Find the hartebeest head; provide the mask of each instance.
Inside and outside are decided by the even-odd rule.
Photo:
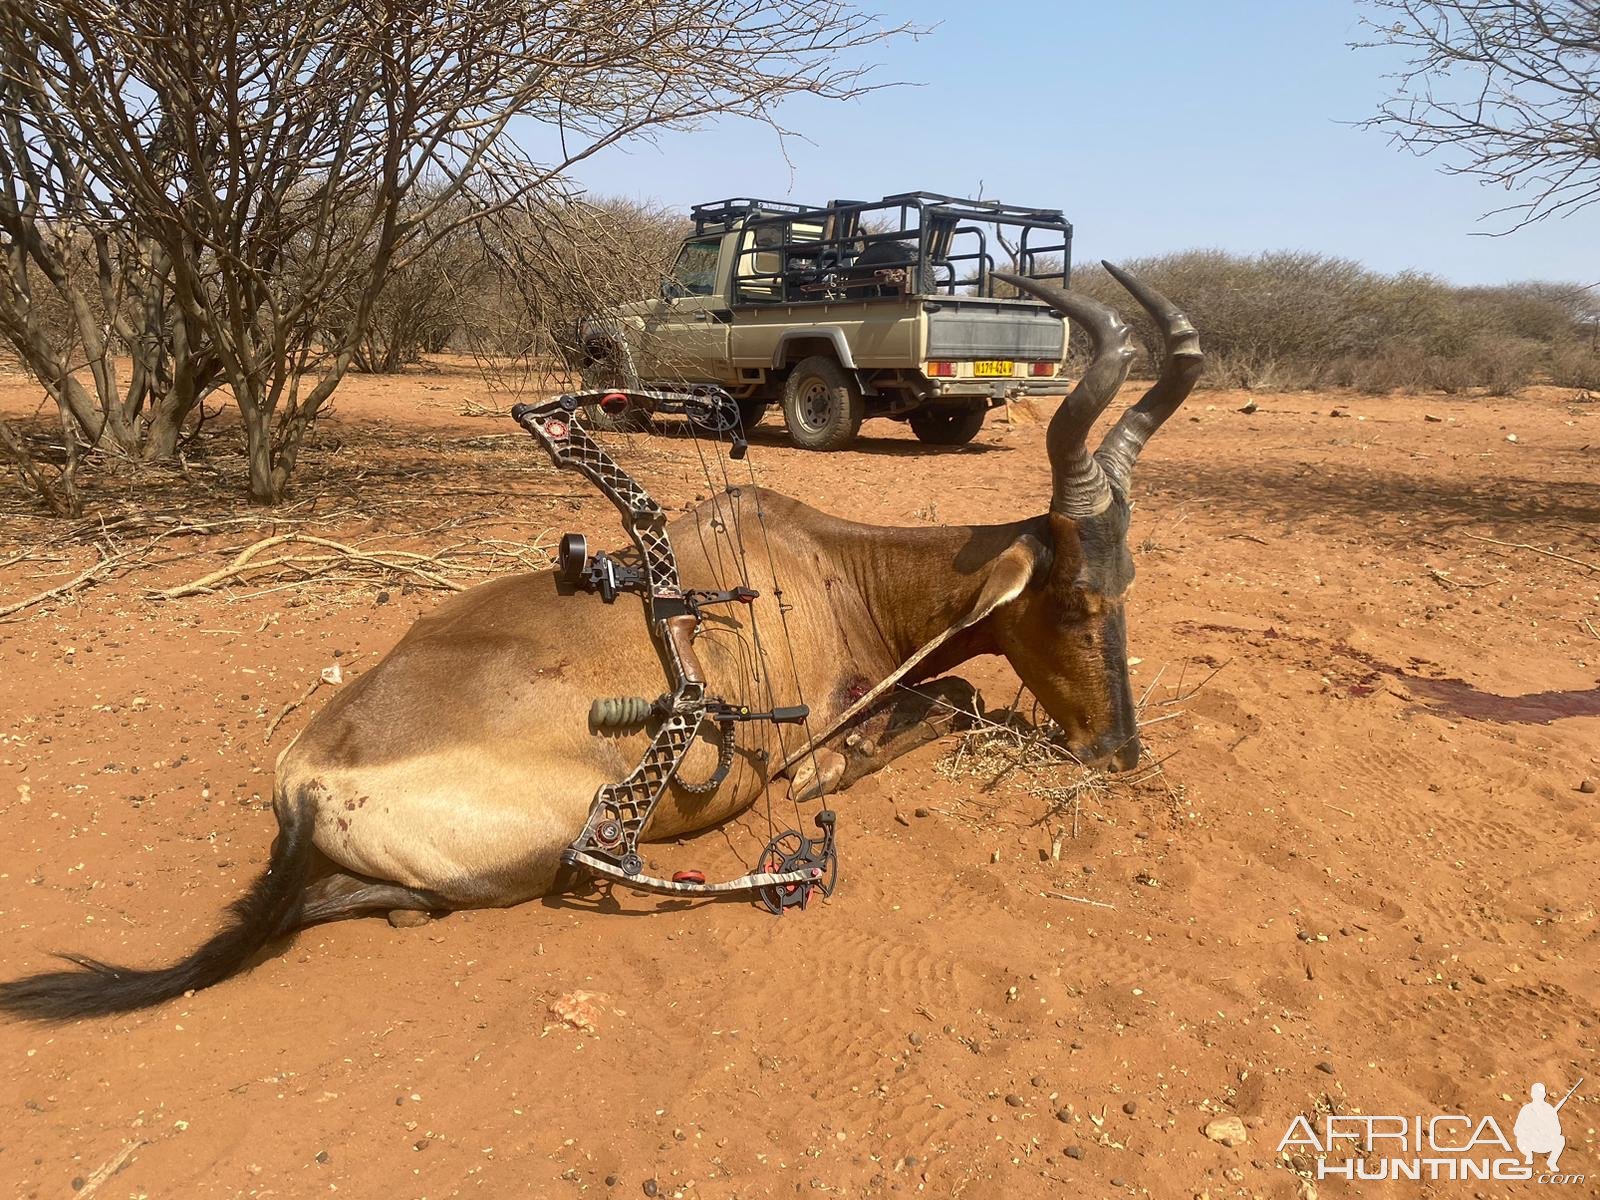
[[[1088,433],[1125,380],[1133,354],[1129,328],[1111,309],[1086,297],[1033,279],[996,272],[995,276],[1041,299],[1083,329],[1092,343],[1092,357],[1081,378],[1051,420],[1046,437],[1053,478],[1046,544],[1033,547],[1027,585],[993,612],[991,633],[1022,679],[1064,731],[1069,745],[1082,761],[1130,769],[1139,759],[1139,740],[1127,659],[1125,596],[1135,572],[1128,546],[1131,471],[1147,440],[1189,395],[1204,363],[1196,331],[1184,315],[1165,298],[1107,262],[1106,268],[1152,317],[1162,337],[1163,353],[1157,382],[1115,424],[1092,455],[1087,448]]]

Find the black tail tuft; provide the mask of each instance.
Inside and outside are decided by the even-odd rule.
[[[123,968],[73,954],[60,955],[84,969],[44,973],[0,984],[0,1012],[27,1019],[52,1020],[105,1015],[149,1006],[219,982],[236,972],[269,941],[298,927],[312,855],[311,802],[297,795],[279,807],[280,831],[273,844],[267,870],[229,910],[232,919],[190,956],[169,967],[146,970]]]

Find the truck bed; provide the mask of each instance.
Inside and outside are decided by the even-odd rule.
[[[900,368],[925,359],[1061,359],[1065,336],[1064,321],[1054,312],[1028,300],[939,295],[800,303],[750,304],[735,307],[734,367],[769,368],[783,333],[798,326],[839,328],[851,348],[857,369]]]
[[[930,359],[1060,359],[1063,350],[1064,322],[1057,313],[1031,301],[977,297],[943,296],[926,298],[927,340],[924,357]]]

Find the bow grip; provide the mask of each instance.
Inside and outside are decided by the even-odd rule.
[[[683,680],[690,684],[704,685],[705,681],[702,669],[692,646],[692,638],[698,624],[697,618],[690,612],[666,618],[662,623],[665,637],[675,658],[680,666]]]

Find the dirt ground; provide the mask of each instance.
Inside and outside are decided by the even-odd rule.
[[[831,900],[779,921],[743,902],[690,906],[620,893],[616,912],[571,899],[455,915],[415,930],[366,919],[308,930],[224,985],[122,1019],[0,1027],[0,1197],[187,1197],[1096,1196],[1211,1197],[1600,1195],[1600,948],[1595,895],[1600,755],[1600,400],[1540,389],[1518,398],[1284,395],[1197,393],[1139,463],[1130,640],[1156,774],[1067,800],[980,743],[933,744],[838,796],[843,882]],[[253,510],[214,482],[226,463],[94,481],[98,523],[30,518],[13,481],[2,499],[0,609],[113,559],[86,585],[0,622],[0,978],[40,969],[57,948],[143,965],[179,957],[208,933],[266,860],[272,759],[338,684],[311,686],[325,667],[359,676],[442,594],[423,575],[468,582],[533,562],[564,528],[620,542],[614,515],[577,477],[555,473],[464,369],[444,366],[392,379],[352,379],[305,459],[297,501],[276,514]],[[1002,521],[1043,511],[1048,481],[1041,422],[996,422],[965,450],[931,453],[885,422],[848,454],[806,455],[763,433],[750,452],[764,481],[832,512],[886,524]],[[1296,1115],[1465,1113],[1510,1125],[1535,1079],[1558,1095],[1588,1076],[1562,1112],[1572,1184],[1306,1182],[1314,1160],[1276,1150]],[[152,595],[225,567],[243,546],[289,530],[385,553],[296,585],[282,572],[172,600]],[[707,488],[685,443],[632,436],[628,465],[665,500],[684,504]],[[764,841],[756,819],[657,850],[658,865],[733,874]],[[1009,704],[1017,685],[1001,659],[968,666],[991,706]],[[550,1006],[577,990],[595,993],[592,1032],[561,1021]],[[0,379],[0,410],[29,411],[36,395],[15,373]],[[154,516],[128,521],[120,490],[155,496]],[[1203,1130],[1234,1114],[1248,1140],[1224,1146]]]

